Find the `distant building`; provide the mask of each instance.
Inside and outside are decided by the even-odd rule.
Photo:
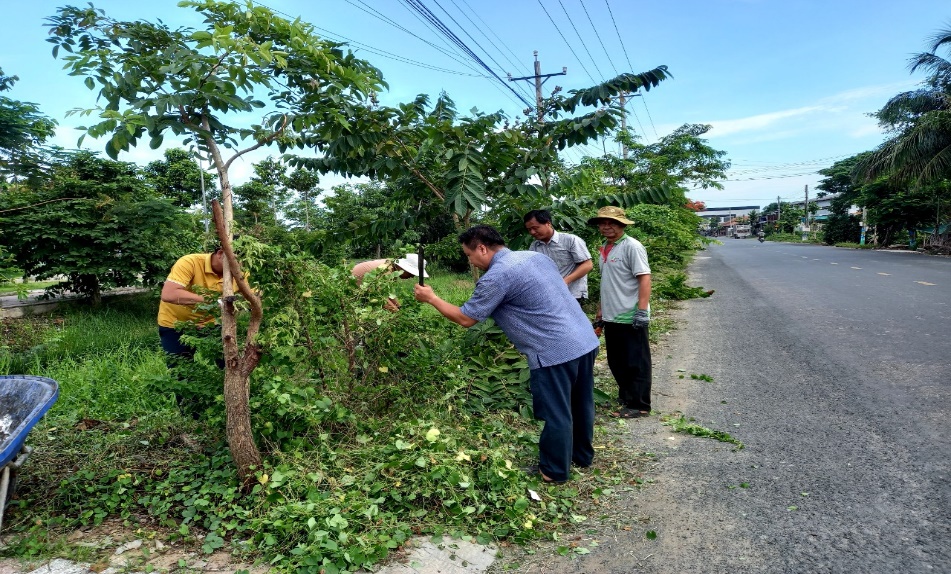
[[[709,232],[711,227],[711,223],[716,223],[719,229],[720,235],[732,236],[735,228],[737,218],[743,217],[747,217],[751,212],[760,210],[760,206],[738,206],[734,207],[709,207],[696,213],[706,221],[702,226],[704,232]]]
[[[832,200],[838,195],[836,194],[830,194],[820,198],[810,198],[810,204],[813,203],[817,204],[819,210],[814,214],[810,214],[810,221],[820,223],[826,221],[832,213],[830,209]],[[804,200],[790,202],[790,205],[801,210],[804,204]]]

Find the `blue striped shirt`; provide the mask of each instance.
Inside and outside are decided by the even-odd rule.
[[[488,269],[478,282],[472,297],[460,308],[463,314],[477,321],[492,317],[519,351],[526,355],[530,370],[561,364],[578,358],[597,348],[599,342],[588,319],[566,286],[554,262],[546,256],[539,253],[502,248],[493,256]]]

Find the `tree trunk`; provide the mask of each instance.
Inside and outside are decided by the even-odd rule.
[[[230,450],[236,465],[239,477],[246,491],[251,489],[254,478],[254,470],[261,467],[262,457],[254,441],[251,425],[249,400],[251,372],[255,369],[260,359],[260,348],[254,340],[262,319],[263,313],[259,296],[251,290],[241,270],[231,244],[231,224],[233,220],[233,205],[232,190],[226,164],[221,156],[220,150],[212,138],[206,137],[206,141],[217,169],[222,190],[223,207],[216,200],[212,202],[215,227],[225,255],[223,259],[223,285],[221,318],[225,365],[225,373],[223,393],[226,407],[226,434]],[[232,277],[237,281],[241,293],[251,306],[251,317],[245,339],[244,353],[239,350],[238,343]],[[207,116],[203,121],[203,127],[210,132]]]
[[[251,305],[251,318],[245,338],[244,352],[239,349],[235,313],[233,287],[227,273],[223,291],[233,291],[230,295],[222,294],[222,337],[225,361],[224,395],[226,412],[226,435],[231,453],[237,467],[239,478],[247,491],[253,483],[254,470],[261,467],[262,457],[254,442],[250,418],[250,375],[260,360],[260,347],[253,341],[262,320],[262,309],[258,295],[252,292],[240,269],[225,227],[221,205],[215,200],[213,204],[215,223],[225,256],[225,269],[232,269],[243,296]]]

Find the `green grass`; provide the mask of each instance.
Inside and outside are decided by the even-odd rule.
[[[79,303],[64,303],[53,313],[21,319],[3,320],[0,336],[0,374],[29,374],[40,375],[53,364],[67,360],[111,354],[121,349],[126,353],[140,349],[148,349],[158,352],[159,346],[156,318],[158,301],[155,296],[149,294],[105,303],[98,309]]]
[[[856,249],[874,249],[875,246],[871,244],[864,244],[848,242],[840,242],[835,244],[836,247]]]

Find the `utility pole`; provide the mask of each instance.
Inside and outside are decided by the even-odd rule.
[[[781,215],[781,200],[779,196],[777,196],[777,214],[776,227],[777,231],[781,231],[780,225]]]
[[[626,92],[622,91],[619,96],[619,103],[622,108],[623,112],[621,120],[621,125],[622,131],[626,131],[627,127],[626,116]],[[622,143],[622,156],[624,160],[628,159],[628,149],[625,143]]]
[[[626,99],[629,95],[632,97],[641,97],[640,93],[629,94],[623,91],[619,95],[619,103],[624,113],[622,114],[621,123],[621,127],[622,131],[626,131],[627,127],[626,113]],[[628,159],[628,147],[622,142],[622,155],[623,159]]]
[[[867,212],[867,207],[863,206],[862,209],[862,217],[860,225],[860,245],[865,245],[866,243],[867,220],[866,216]]]
[[[531,76],[513,78],[511,74],[508,74],[508,81],[533,80],[536,94],[537,118],[540,123],[544,121],[544,112],[542,102],[543,98],[542,93],[542,86],[547,79],[554,76],[567,75],[567,67],[563,67],[562,72],[558,73],[542,74],[540,62],[538,59],[538,51],[536,49],[533,53],[535,58],[534,65],[535,74]]]
[[[805,199],[804,208],[803,227],[801,240],[806,243],[809,230],[809,202],[808,185],[805,185]]]

